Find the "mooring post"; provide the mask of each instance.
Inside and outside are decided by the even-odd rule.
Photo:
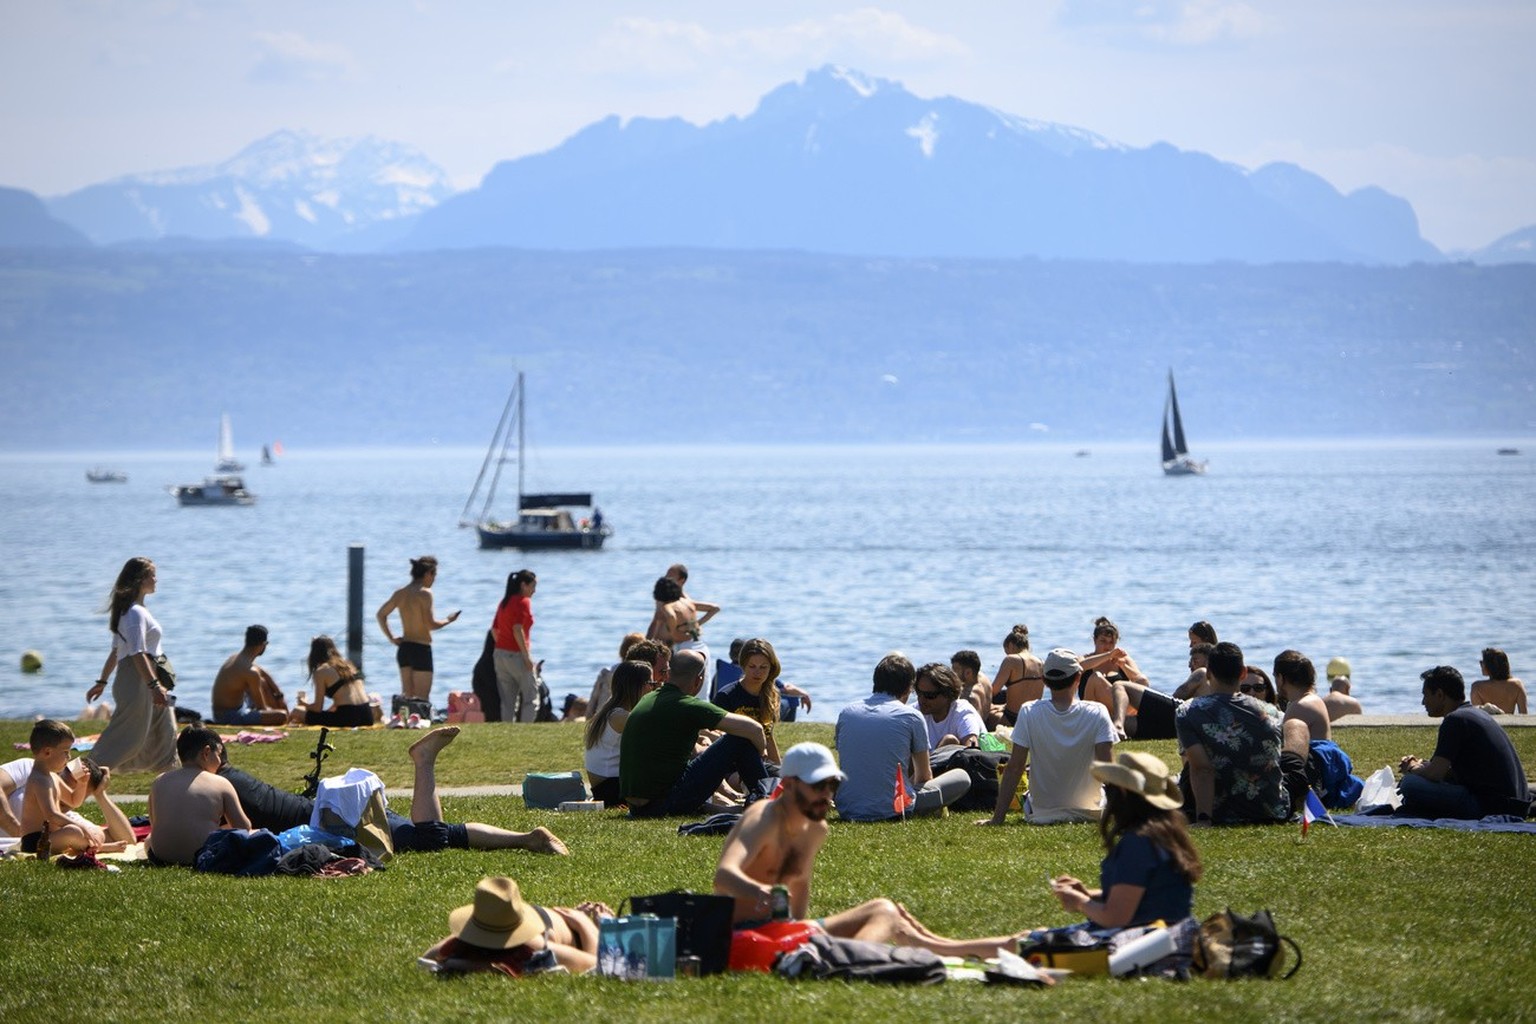
[[[364,670],[363,659],[364,638],[363,633],[363,590],[364,568],[364,545],[353,544],[348,547],[348,570],[347,657],[360,672]]]

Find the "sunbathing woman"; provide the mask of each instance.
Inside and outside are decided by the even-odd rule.
[[[331,637],[322,635],[313,638],[308,659],[309,674],[315,685],[315,701],[308,705],[300,698],[290,717],[290,724],[341,728],[371,726],[375,724],[374,712],[364,688],[363,678],[354,665],[341,655]],[[330,711],[321,710],[328,697],[333,703]]]
[[[1479,666],[1487,678],[1471,683],[1469,699],[1474,706],[1481,706],[1491,711],[1495,709],[1506,714],[1527,714],[1527,695],[1522,681],[1511,676],[1508,656],[1503,650],[1489,647],[1483,650]]]
[[[1095,762],[1091,774],[1105,785],[1105,806],[1099,829],[1107,854],[1101,864],[1101,888],[1090,889],[1073,876],[1063,875],[1053,880],[1051,889],[1066,910],[1084,915],[1094,925],[1111,929],[1142,925],[1161,919],[1170,924],[1193,915],[1193,886],[1203,873],[1200,859],[1191,839],[1183,811],[1181,792],[1161,758],[1144,752],[1122,752],[1114,762]]]
[[[523,901],[517,881],[500,875],[482,879],[476,886],[473,902],[449,913],[450,934],[427,950],[420,959],[434,971],[496,971],[514,978],[563,968],[574,975],[595,969],[598,940],[597,918],[614,916],[612,910],[600,903],[582,903],[578,908],[542,907]]]
[[[1004,656],[992,684],[992,694],[994,705],[1001,697],[1004,702],[1003,719],[1010,726],[1016,724],[1018,711],[1023,704],[1041,698],[1044,687],[1042,662],[1030,652],[1029,628],[1023,624],[1016,624],[1002,642]]]
[[[614,667],[609,678],[610,696],[606,703],[587,723],[585,734],[585,766],[594,799],[603,801],[606,806],[613,807],[624,803],[619,785],[619,773],[621,737],[630,712],[644,695],[655,688],[652,667],[642,662],[625,660]]]

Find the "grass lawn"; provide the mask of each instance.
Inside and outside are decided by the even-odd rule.
[[[11,933],[0,961],[0,1020],[204,1021],[211,1016],[276,1021],[621,1020],[795,1021],[815,1013],[831,1020],[1093,1020],[1440,1021],[1536,1019],[1536,914],[1536,836],[1315,827],[1304,843],[1296,826],[1220,829],[1197,834],[1207,873],[1197,888],[1196,913],[1268,907],[1303,948],[1306,964],[1293,980],[1239,983],[1072,980],[1046,992],[954,983],[923,989],[804,982],[740,975],[654,985],[570,978],[432,977],[414,966],[415,957],[445,932],[448,910],[467,901],[483,874],[510,873],[534,902],[568,904],[678,888],[707,889],[721,839],[677,837],[674,822],[629,822],[616,813],[562,815],[527,811],[513,798],[448,798],[446,816],[523,828],[546,823],[570,845],[570,858],[460,851],[398,857],[386,872],[347,880],[233,879],[175,869],[125,868],[122,873],[68,872],[33,862],[0,863],[0,892]],[[1096,879],[1102,850],[1092,826],[975,828],[972,814],[895,825],[836,824],[817,865],[811,912],[828,913],[880,894],[899,899],[939,932],[967,937],[1070,922],[1043,885],[1046,871]],[[440,785],[519,782],[526,771],[579,768],[579,732],[574,726],[470,725],[440,759]],[[338,733],[326,775],[356,764],[374,768],[391,786],[408,786],[407,731]],[[233,763],[278,785],[298,789],[316,733],[297,729],[286,742],[231,749]],[[1409,753],[1429,754],[1435,729],[1426,727],[1340,731],[1361,775]],[[782,726],[781,749],[804,738],[830,742],[830,725],[807,723]],[[1511,732],[1525,765],[1536,765],[1536,729]],[[0,742],[25,741],[29,722],[0,722]],[[121,793],[145,793],[148,777],[128,774],[113,785]],[[1174,760],[1172,742],[1132,744]]]

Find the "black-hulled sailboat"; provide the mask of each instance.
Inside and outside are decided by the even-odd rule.
[[[603,520],[601,510],[595,507],[590,493],[524,493],[524,447],[525,382],[523,373],[519,372],[477,479],[461,515],[460,526],[476,526],[480,548],[561,549],[600,549],[612,530]],[[518,515],[511,521],[492,519],[491,512],[502,467],[515,459],[518,473]],[[493,460],[495,465],[479,514],[471,519],[470,513]],[[568,509],[592,507],[591,516],[577,521]],[[516,455],[510,454],[515,443]]]
[[[1168,394],[1165,404],[1161,439],[1163,472],[1168,476],[1200,475],[1206,472],[1207,462],[1195,460],[1189,456],[1171,368],[1168,374]]]

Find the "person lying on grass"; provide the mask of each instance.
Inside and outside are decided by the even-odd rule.
[[[788,889],[790,917],[804,921],[809,909],[811,876],[816,856],[829,833],[826,819],[840,783],[845,779],[828,748],[818,743],[800,743],[786,751],[781,767],[782,791],[777,799],[760,801],[748,806],[726,839],[713,882],[714,892],[734,898],[733,926],[737,929],[760,927],[772,917],[772,888],[779,885]],[[815,922],[829,935],[929,949],[941,955],[981,958],[994,957],[1000,946],[1011,948],[1017,936],[1000,936],[970,940],[951,939],[932,932],[902,905],[880,897]]]
[[[408,752],[414,767],[413,790],[410,819],[389,811],[388,816],[395,852],[433,852],[449,848],[482,850],[519,849],[565,856],[569,851],[559,838],[542,826],[527,832],[517,832],[478,822],[450,823],[443,821],[443,813],[436,785],[435,766],[438,755],[460,734],[457,725],[433,729],[410,746]],[[278,832],[310,823],[315,801],[279,789],[228,764],[227,758],[218,773],[234,787],[242,807],[254,826]]]
[[[573,974],[586,973],[595,969],[598,938],[597,918],[614,916],[612,910],[602,903],[586,902],[575,908],[538,906],[523,901],[518,883],[509,877],[495,876],[482,879],[476,886],[473,902],[449,913],[450,934],[427,950],[420,959],[434,970],[455,972],[496,971],[515,978],[562,968]]]
[[[1160,919],[1170,924],[1193,915],[1193,886],[1203,872],[1199,856],[1193,844],[1182,808],[1182,793],[1161,758],[1145,752],[1122,752],[1114,762],[1094,762],[1091,774],[1104,784],[1105,804],[1099,828],[1107,854],[1101,865],[1100,888],[1092,889],[1068,874],[1051,880],[1052,891],[1065,910],[1084,915],[1092,924],[1111,929],[1147,924]]]

